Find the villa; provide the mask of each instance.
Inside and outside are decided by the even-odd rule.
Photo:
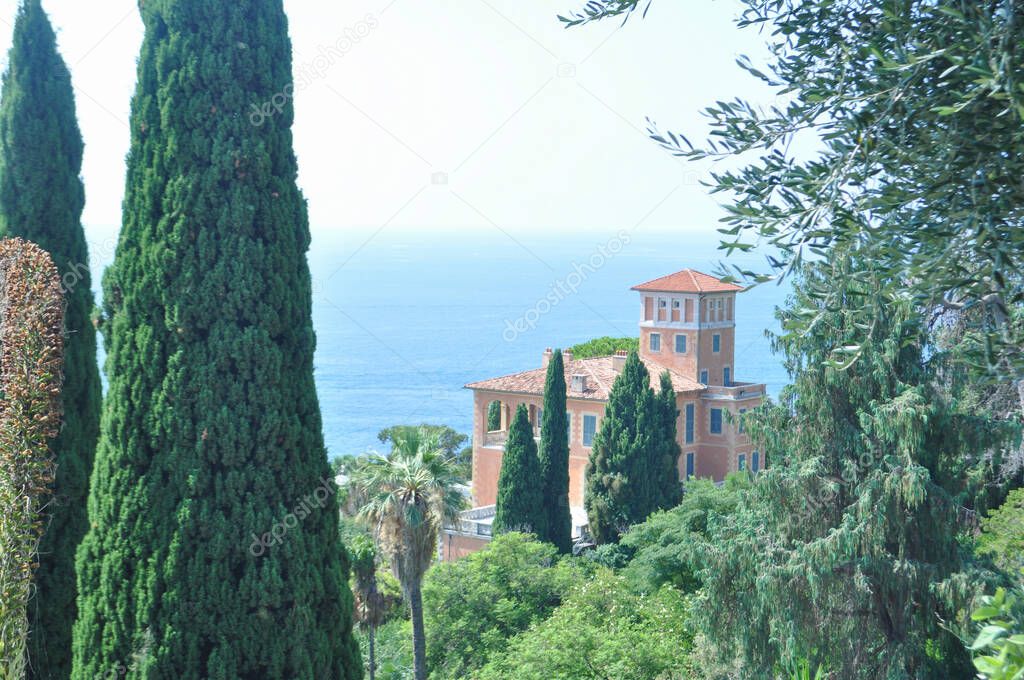
[[[656,390],[663,372],[670,372],[680,414],[676,429],[681,450],[679,469],[681,479],[696,477],[721,481],[731,472],[747,469],[756,472],[767,464],[744,431],[738,416],[762,403],[765,385],[739,382],[735,377],[735,333],[736,295],[743,288],[697,271],[687,269],[631,288],[639,294],[640,310],[639,332],[641,360],[647,367]],[[490,539],[499,473],[509,425],[520,403],[526,405],[538,439],[540,435],[545,379],[552,350],[544,350],[540,368],[472,383],[466,387],[474,392],[472,492],[473,509],[463,513],[460,525],[445,529],[441,555],[448,561],[482,548]],[[569,421],[570,477],[569,499],[572,512],[574,540],[585,534],[587,522],[583,504],[584,473],[614,380],[626,362],[626,353],[597,358],[575,359],[570,351],[564,354]],[[494,423],[493,412],[500,413],[500,423]]]

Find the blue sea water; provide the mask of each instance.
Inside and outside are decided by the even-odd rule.
[[[315,237],[309,258],[314,282],[314,322],[318,337],[315,369],[329,455],[354,454],[378,448],[377,432],[393,424],[437,423],[470,433],[473,397],[463,386],[469,382],[538,367],[544,347],[564,347],[596,337],[637,335],[640,299],[631,286],[689,267],[712,273],[723,257],[716,232],[634,230],[615,234],[506,233],[496,229],[492,232],[347,232],[337,237]],[[777,329],[773,310],[784,301],[789,287],[766,284],[740,295],[737,309],[736,380],[767,383],[769,394],[776,395],[788,379],[778,357],[772,355],[765,331]],[[730,262],[762,266],[759,256],[736,257]]]
[[[710,273],[724,260],[716,231],[638,229],[616,233],[505,232],[497,229],[439,232],[384,229],[376,230],[315,231],[309,259],[313,282],[313,313],[318,342],[315,358],[315,374],[329,455],[357,454],[381,448],[376,434],[393,424],[443,424],[470,434],[473,396],[463,386],[471,382],[539,367],[545,347],[566,347],[600,336],[637,336],[641,302],[630,287],[690,267]],[[738,299],[734,380],[767,384],[769,394],[775,396],[788,379],[779,359],[771,353],[766,331],[778,329],[773,313],[789,293],[788,285],[765,284],[741,294]],[[94,282],[113,256],[111,249],[99,254],[94,247]],[[728,263],[764,268],[760,256],[735,254]]]

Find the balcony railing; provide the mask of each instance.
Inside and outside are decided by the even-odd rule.
[[[458,520],[445,526],[445,530],[466,534],[488,537],[492,536],[492,528],[491,524],[495,515],[496,506],[492,505],[472,509],[460,513]]]
[[[747,399],[765,395],[765,384],[743,383],[735,383],[735,382],[728,387],[722,386],[709,386],[704,394],[705,398],[718,399]]]
[[[490,448],[504,449],[508,438],[508,431],[491,431],[484,434],[483,447]],[[534,437],[536,441],[540,442],[540,435],[538,428],[534,428]]]

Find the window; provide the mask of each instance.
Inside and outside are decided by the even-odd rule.
[[[731,371],[730,367],[724,367],[723,372],[723,385],[727,387],[731,386]]]
[[[675,336],[675,352],[679,354],[685,354],[687,350],[687,336],[684,334],[679,334]]]
[[[572,416],[571,412],[566,414],[567,430],[567,440],[570,445],[572,442]]]
[[[685,479],[687,480],[691,479],[694,475],[695,471],[695,453],[690,452],[686,454],[685,473]]]
[[[759,471],[760,455],[758,451],[752,452],[751,466],[751,470],[755,473]]]
[[[708,370],[702,370],[700,373],[700,382],[705,385],[709,385],[709,375]]]
[[[738,463],[737,468],[740,472],[746,470],[746,455],[741,453],[738,457]]]
[[[747,411],[747,409],[739,409],[739,419],[738,432],[741,434],[745,432],[745,425],[743,416]]]
[[[661,335],[658,333],[652,333],[650,336],[650,350],[653,352],[660,352],[661,344]]]
[[[685,416],[686,420],[685,425],[685,443],[693,443],[694,439],[695,409],[695,404],[687,404],[685,408]]]
[[[713,353],[719,353],[721,350],[721,334],[714,334],[712,340],[712,347]]]
[[[723,414],[722,409],[711,409],[710,414],[710,432],[713,434],[721,434],[722,430]]]
[[[597,416],[593,415],[583,415],[583,445],[587,447],[591,447],[596,434],[597,424]]]

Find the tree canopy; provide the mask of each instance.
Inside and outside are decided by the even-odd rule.
[[[362,669],[352,631],[352,600],[314,380],[311,280],[306,255],[310,242],[306,203],[296,183],[297,165],[292,143],[293,102],[287,98],[279,113],[255,123],[249,113],[292,85],[292,52],[282,0],[255,0],[244,3],[149,0],[139,5],[145,30],[132,109],[124,215],[115,260],[104,276],[103,327],[109,382],[89,500],[90,529],[78,552],[79,614],[73,633],[73,679],[93,680],[123,668],[130,676],[217,680],[242,677],[361,678]]]
[[[651,138],[675,155],[691,159],[733,159],[711,175],[709,185],[725,199],[724,246],[730,251],[770,246],[773,253],[767,271],[734,267],[732,274],[757,281],[798,272],[801,263],[858,244],[888,295],[908,294],[923,309],[979,307],[982,324],[961,347],[959,360],[999,380],[1016,380],[1024,410],[1024,320],[1012,311],[1024,302],[1024,182],[1024,91],[1017,85],[1024,80],[1024,27],[1016,2],[845,0],[744,0],[737,26],[759,31],[766,38],[771,57],[762,65],[741,56],[739,66],[778,96],[778,105],[760,106],[741,98],[717,102],[705,109],[712,128],[708,143],[697,145],[652,121]],[[562,18],[569,26],[630,14],[642,5],[641,0],[596,0]],[[834,350],[833,361],[856,359],[869,334],[866,330]],[[807,289],[828,308],[841,303],[835,289]],[[805,330],[821,320],[815,315],[800,322]],[[872,320],[884,318],[885,310],[875,308]]]
[[[63,372],[63,424],[51,447],[57,464],[52,498],[47,503],[47,528],[40,545],[35,594],[31,605],[30,678],[67,680],[71,664],[71,627],[77,615],[76,599],[75,552],[88,527],[86,500],[99,429],[101,386],[96,354],[96,334],[91,317],[94,307],[88,250],[81,220],[85,197],[80,177],[83,153],[70,73],[57,49],[56,37],[39,0],[28,0],[19,7],[0,105],[0,236],[23,238],[37,244],[51,255],[59,273],[66,304],[64,319],[66,335]]]
[[[540,462],[533,427],[530,422],[526,406],[521,404],[518,408],[510,428],[502,461],[497,487],[496,512],[492,529],[496,533],[512,531],[530,533],[540,536],[545,535],[547,530],[547,515],[544,503]]]
[[[705,597],[700,613],[702,628],[715,643],[742,650],[751,677],[768,677],[775,665],[803,658],[830,664],[847,678],[916,677],[942,669],[958,678],[970,666],[961,644],[939,621],[953,622],[983,587],[987,578],[958,543],[971,512],[982,509],[988,461],[1013,434],[1013,429],[982,414],[964,413],[935,389],[923,317],[907,298],[892,298],[882,284],[860,283],[859,268],[868,267],[859,254],[805,268],[792,300],[780,314],[785,334],[776,340],[794,380],[779,404],[748,415],[748,430],[775,462],[743,497],[740,510],[711,524],[709,541],[698,556]],[[826,357],[867,328],[871,331],[857,362],[844,368],[829,364]],[[846,304],[828,308],[807,290],[830,285]],[[804,314],[821,318],[808,333],[791,332]],[[867,311],[862,298],[874,298],[872,306],[886,311],[884,318]]]
[[[440,564],[429,572],[424,585],[424,603],[427,629],[433,632],[428,642],[428,664],[433,678],[456,679],[470,677],[493,656],[504,649],[509,638],[525,631],[532,625],[546,618],[561,603],[576,581],[587,576],[567,560],[559,560],[556,547],[521,533],[512,532],[497,536],[483,549],[457,561]]]
[[[560,350],[555,350],[549,364],[545,385],[539,454],[542,501],[545,514],[544,532],[538,537],[555,545],[565,555],[572,550],[572,521],[569,503],[569,443],[566,382],[563,356]]]

